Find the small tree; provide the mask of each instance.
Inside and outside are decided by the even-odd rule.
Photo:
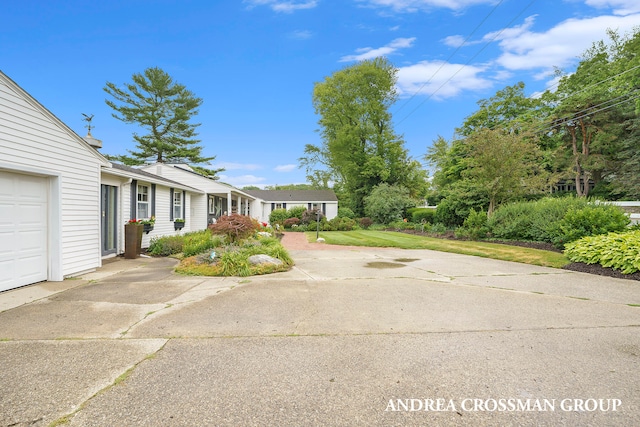
[[[375,187],[371,193],[364,198],[365,208],[365,213],[374,221],[379,223],[388,224],[394,221],[402,220],[403,216],[407,209],[416,206],[416,201],[409,196],[409,190],[401,186],[382,183]]]

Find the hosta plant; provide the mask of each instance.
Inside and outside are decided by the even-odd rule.
[[[629,274],[640,271],[640,230],[585,237],[570,243],[565,246],[565,254],[572,262],[582,262],[588,264],[598,264],[618,270],[624,274]]]

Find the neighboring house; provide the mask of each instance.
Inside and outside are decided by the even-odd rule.
[[[188,165],[180,164],[173,164],[157,163],[142,168],[143,171],[171,180],[183,183],[202,192],[199,197],[192,197],[190,213],[192,222],[196,229],[203,229],[223,215],[237,213],[260,219],[254,209],[255,203],[255,197],[246,192],[232,186],[204,176],[192,170]]]
[[[335,194],[332,190],[248,190],[245,192],[256,198],[254,213],[260,221],[268,222],[269,216],[272,211],[276,209],[288,209],[298,206],[302,206],[308,209],[319,209],[329,221],[338,215],[338,200]]]
[[[101,267],[100,232],[100,186],[101,168],[109,166],[109,162],[86,142],[8,77],[0,71],[0,291],[46,280],[59,281],[66,277]]]

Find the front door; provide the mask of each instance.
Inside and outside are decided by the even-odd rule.
[[[116,253],[117,247],[117,186],[101,185],[101,224],[102,246],[102,256],[106,255]]]

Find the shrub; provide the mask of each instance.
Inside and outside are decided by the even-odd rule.
[[[565,254],[572,262],[582,262],[588,264],[597,264],[619,270],[624,274],[629,274],[640,271],[640,229],[622,233],[611,233],[604,235],[591,236],[585,237],[570,243],[565,246]]]
[[[286,219],[289,218],[288,213],[285,209],[275,209],[270,213],[269,218],[269,223],[273,225],[278,224],[283,224]]]
[[[426,223],[433,223],[435,213],[435,209],[427,208],[413,208],[406,211],[410,217],[412,222],[417,224]]]
[[[296,217],[291,217],[293,218],[289,218],[284,221],[284,227],[288,229],[295,225],[296,226],[300,223],[300,219]]]
[[[357,229],[357,224],[355,220],[350,218],[344,217],[336,217],[328,222],[332,227],[334,231],[349,231]],[[328,229],[324,231],[329,231]]]
[[[409,196],[409,190],[402,186],[382,183],[373,188],[369,195],[364,197],[365,211],[366,215],[376,222],[385,224],[389,224],[395,221],[402,220],[407,209],[415,207],[416,201]]]
[[[490,218],[489,227],[494,237],[512,240],[541,241],[555,244],[559,246],[573,239],[583,236],[585,232],[592,233],[598,230],[617,231],[608,229],[606,225],[602,226],[603,222],[607,223],[604,213],[613,213],[617,219],[613,222],[616,224],[620,217],[611,209],[618,209],[602,203],[590,202],[583,198],[572,197],[554,198],[549,197],[533,202],[521,202],[509,204],[499,207]],[[594,221],[593,225],[586,225],[585,222]],[[585,209],[590,212],[577,213]],[[601,212],[593,212],[594,209]]]
[[[399,231],[411,229],[414,229],[414,224],[400,220],[401,221],[395,221],[388,224],[389,228],[395,229],[395,230]]]
[[[460,226],[464,222],[464,218],[456,213],[455,205],[447,199],[442,199],[438,205],[434,214],[433,221],[436,223],[445,224],[449,226]]]
[[[630,222],[629,218],[619,207],[607,204],[598,203],[589,205],[579,209],[570,209],[561,220],[559,224],[560,234],[555,238],[553,243],[560,248],[566,243],[571,242],[583,237],[605,234],[609,232],[617,232],[625,230]]]
[[[183,235],[177,235],[173,236],[154,237],[150,240],[150,244],[147,250],[151,255],[160,256],[167,256],[180,253],[182,252],[184,237]]]
[[[184,242],[182,251],[184,256],[187,257],[199,254],[221,245],[223,240],[218,236],[212,236],[210,229],[203,232],[188,233],[184,235]]]
[[[351,209],[347,207],[339,207],[337,216],[341,218],[346,218],[355,219],[355,214],[352,209]]]
[[[308,209],[303,212],[301,222],[303,224],[308,225],[312,222],[316,222],[318,217],[317,218],[317,213],[318,215],[319,211],[318,209]],[[320,220],[324,219],[325,217],[320,211]]]
[[[251,236],[259,229],[259,225],[257,221],[247,216],[233,214],[229,216],[222,216],[217,223],[209,226],[209,229],[215,234],[225,235],[229,242],[236,242]]]
[[[303,206],[294,206],[287,211],[288,218],[297,218],[301,220],[302,218],[303,213],[307,210],[307,208]]]
[[[361,228],[366,229],[368,229],[373,223],[373,221],[368,217],[363,217],[358,220],[358,222]]]
[[[456,237],[475,239],[487,238],[488,229],[487,223],[488,223],[487,213],[482,211],[476,211],[472,209],[469,215],[460,228],[456,230]]]

